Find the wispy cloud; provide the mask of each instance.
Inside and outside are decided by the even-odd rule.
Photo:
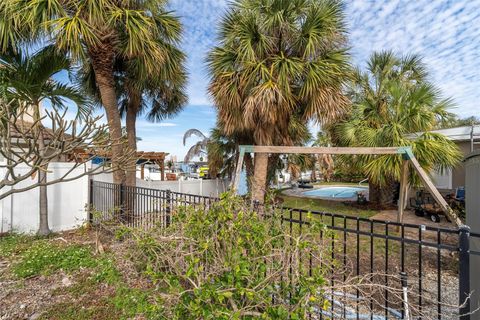
[[[414,1],[398,0],[346,0],[345,5],[346,20],[348,24],[351,51],[355,65],[364,65],[370,53],[377,50],[390,49],[400,53],[417,53],[424,57],[432,76],[432,80],[443,90],[444,94],[453,98],[459,107],[453,111],[465,116],[480,113],[480,103],[477,103],[480,84],[480,73],[478,69],[480,61],[480,1],[462,0],[449,1],[441,0],[418,0]],[[183,21],[185,33],[183,47],[188,55],[188,67],[190,75],[188,90],[191,104],[211,104],[206,91],[207,77],[204,63],[206,54],[215,43],[217,26],[227,6],[228,1],[214,0],[172,0],[170,6]]]
[[[178,126],[178,124],[169,122],[165,122],[163,123],[159,123],[158,126],[161,127],[174,127]]]
[[[416,53],[422,55],[431,73],[432,81],[440,87],[445,96],[452,97],[458,106],[452,111],[464,116],[480,114],[480,71],[480,0],[345,0],[345,11],[353,63],[362,66],[373,51],[389,49],[401,53]],[[216,31],[220,20],[227,7],[228,0],[171,0],[169,6],[180,18],[184,26],[184,39],[181,46],[188,56],[187,64],[189,75],[188,93],[190,106],[172,121],[154,124],[141,120],[138,126],[139,136],[143,139],[138,146],[144,150],[166,151],[183,158],[188,146],[182,146],[182,135],[188,128],[197,128],[208,134],[210,128],[214,127],[216,116],[207,93],[208,78],[205,66],[205,59],[208,52],[216,43]]]

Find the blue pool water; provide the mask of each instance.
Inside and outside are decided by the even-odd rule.
[[[311,196],[328,199],[333,198],[337,199],[338,198],[342,199],[349,198],[356,198],[358,192],[362,192],[368,191],[368,187],[344,187],[340,186],[336,187],[332,186],[333,187],[324,187],[304,192],[303,194],[307,196]]]

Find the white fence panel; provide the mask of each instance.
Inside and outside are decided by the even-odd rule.
[[[84,206],[88,203],[88,177],[84,176],[76,180],[55,184],[48,186],[48,200],[49,222],[50,228],[54,231],[61,231],[75,228],[84,223],[87,218],[87,213]],[[24,233],[31,233],[37,231],[39,223],[39,207],[38,202],[39,192],[38,187],[24,192],[13,194],[0,201],[0,233],[12,231]],[[67,173],[74,165],[70,163],[50,163],[47,178],[50,181]],[[13,188],[18,188],[27,187],[32,184],[32,180],[36,181],[37,177],[26,179],[18,184]],[[80,167],[74,169],[69,176],[73,177],[84,172],[84,168]],[[15,172],[19,173],[26,172],[28,167],[18,167]]]
[[[217,197],[228,189],[229,181],[221,179],[209,180],[187,180],[165,181],[152,180],[146,181],[137,178],[136,186],[141,187],[162,190],[169,190],[173,192],[178,192],[196,195],[205,196]],[[103,174],[95,175],[93,179],[96,181],[113,183],[112,174]]]

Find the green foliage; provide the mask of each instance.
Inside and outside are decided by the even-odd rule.
[[[105,255],[100,258],[96,260],[95,266],[95,272],[93,275],[92,279],[94,282],[101,283],[115,284],[121,279],[121,275],[115,265],[115,260],[111,257]]]
[[[20,234],[10,234],[5,236],[0,237],[0,258],[6,258],[18,254],[22,252],[28,248],[36,238]]]
[[[0,256],[6,256],[16,252],[18,255],[18,260],[13,264],[12,271],[14,275],[21,278],[25,278],[42,274],[50,274],[58,270],[61,270],[67,273],[71,273],[82,268],[90,268],[94,270],[92,277],[92,281],[99,282],[114,283],[118,281],[120,277],[120,273],[116,268],[113,258],[107,255],[95,256],[92,253],[92,249],[88,246],[72,245],[64,246],[53,243],[47,239],[37,239],[32,237],[22,236],[11,236],[0,240]]]
[[[80,268],[93,267],[97,264],[91,253],[91,249],[87,247],[75,246],[71,246],[63,247],[55,245],[46,240],[34,242],[31,247],[21,254],[21,259],[13,268],[13,273],[20,278],[24,278],[36,275],[53,273],[53,271],[62,270],[65,272],[71,272]]]
[[[419,57],[415,55],[398,57],[394,53],[387,51],[372,54],[365,72],[357,70],[349,86],[349,95],[353,104],[350,114],[341,121],[331,126],[332,138],[338,146],[363,147],[389,147],[410,146],[422,167],[428,172],[436,169],[442,171],[455,165],[460,161],[462,156],[457,146],[445,136],[431,132],[438,124],[451,118],[449,110],[452,106],[452,100],[442,97],[440,90],[428,81],[428,74],[424,65]],[[366,175],[371,183],[382,185],[392,181],[399,181],[401,172],[402,157],[389,155],[375,156],[359,156],[340,157],[340,165],[345,164],[358,172]],[[410,182],[415,184],[419,181],[414,171],[410,170]]]
[[[320,229],[325,232],[323,224],[312,218],[310,226],[304,225],[300,233],[298,228],[291,233],[287,226],[283,226],[279,217],[264,218],[246,206],[243,200],[227,194],[208,210],[189,207],[181,209],[175,214],[171,227],[147,232],[132,231],[132,235],[136,241],[132,257],[158,287],[157,294],[164,318],[173,319],[303,319],[310,308],[324,305],[322,287],[324,280],[323,262],[328,264],[326,250],[320,239]],[[307,257],[312,257],[312,268],[309,274]],[[276,214],[274,209],[266,209],[269,214]],[[290,267],[296,272],[290,273]]]
[[[124,286],[120,286],[116,291],[116,295],[108,300],[121,314],[120,319],[131,319],[135,317],[142,316],[146,317],[148,319],[161,319],[159,308],[159,305],[151,302],[152,298],[152,295],[150,291],[130,288]]]

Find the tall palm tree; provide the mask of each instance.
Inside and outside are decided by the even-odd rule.
[[[112,163],[117,169],[114,173],[114,182],[119,183],[125,180],[125,172],[120,169],[119,160],[123,151],[121,125],[114,79],[114,61],[117,56],[127,59],[137,58],[144,72],[151,74],[160,71],[161,63],[165,57],[163,45],[157,40],[161,37],[177,38],[179,25],[177,19],[166,10],[166,3],[153,0],[142,1],[138,0],[122,1],[98,0],[47,1],[37,0],[27,1],[5,0],[0,5],[0,15],[3,19],[0,31],[0,50],[17,46],[18,42],[24,40],[32,41],[39,40],[54,43],[57,48],[66,52],[75,60],[91,63],[102,104],[105,110],[112,141],[119,141],[112,148]]]
[[[139,59],[131,59],[127,60],[120,57],[116,58],[114,69],[115,77],[115,83],[120,111],[120,115],[126,119],[126,137],[128,149],[137,151],[136,119],[140,116],[145,115],[146,119],[152,122],[158,122],[176,115],[182,110],[188,100],[185,89],[187,77],[185,69],[185,55],[175,45],[175,39],[158,39],[163,41],[165,52],[165,57],[160,71],[154,74],[145,73]],[[100,104],[100,97],[94,75],[92,64],[85,64],[80,73],[80,83],[87,93]],[[136,159],[132,159],[126,171],[126,186],[136,186]]]
[[[192,160],[194,157],[207,155],[207,146],[210,140],[209,137],[208,137],[199,130],[194,128],[186,131],[183,137],[183,144],[185,147],[187,139],[191,137],[192,136],[196,136],[201,139],[200,140],[192,146],[190,148],[185,156],[184,161],[186,163]]]
[[[69,85],[56,81],[53,77],[61,71],[70,71],[70,64],[68,59],[63,55],[56,52],[54,46],[47,46],[32,55],[26,55],[20,50],[10,50],[8,54],[0,54],[0,81],[6,89],[6,95],[10,98],[23,104],[22,108],[28,108],[31,112],[34,128],[38,137],[39,151],[44,154],[48,153],[48,147],[45,146],[45,140],[44,129],[41,124],[41,103],[48,101],[53,108],[66,108],[65,99],[73,101],[76,105],[79,111],[85,111],[84,108],[87,107],[86,101],[77,89]],[[38,234],[45,235],[50,233],[48,221],[48,209],[47,186],[39,186],[39,225]],[[38,170],[38,182],[43,184],[47,182],[47,166]]]
[[[422,167],[428,172],[450,168],[460,161],[461,154],[457,146],[443,135],[429,132],[436,128],[437,124],[451,116],[448,110],[452,105],[452,101],[441,97],[440,90],[429,82],[426,67],[417,55],[397,56],[392,52],[372,53],[365,72],[357,70],[349,87],[349,91],[353,104],[352,112],[343,120],[332,127],[333,140],[341,146],[364,147],[385,147],[410,146]],[[382,204],[392,203],[393,199],[393,186],[400,178],[402,160],[400,156],[382,155],[384,156],[359,156],[351,157],[347,160],[370,179],[370,200]],[[410,183],[416,183],[418,179],[411,169]]]
[[[348,58],[345,48],[345,25],[342,5],[338,1],[326,0],[235,0],[231,5],[221,24],[220,30],[219,45],[212,50],[208,57],[208,69],[211,77],[209,91],[213,97],[218,112],[218,116],[226,135],[231,135],[238,131],[251,131],[255,145],[290,145],[294,142],[287,131],[292,117],[296,117],[305,123],[311,119],[321,122],[332,120],[344,111],[348,105],[347,100],[342,94],[341,89],[349,71]],[[256,154],[255,159],[252,199],[263,202],[267,177],[268,154]]]

